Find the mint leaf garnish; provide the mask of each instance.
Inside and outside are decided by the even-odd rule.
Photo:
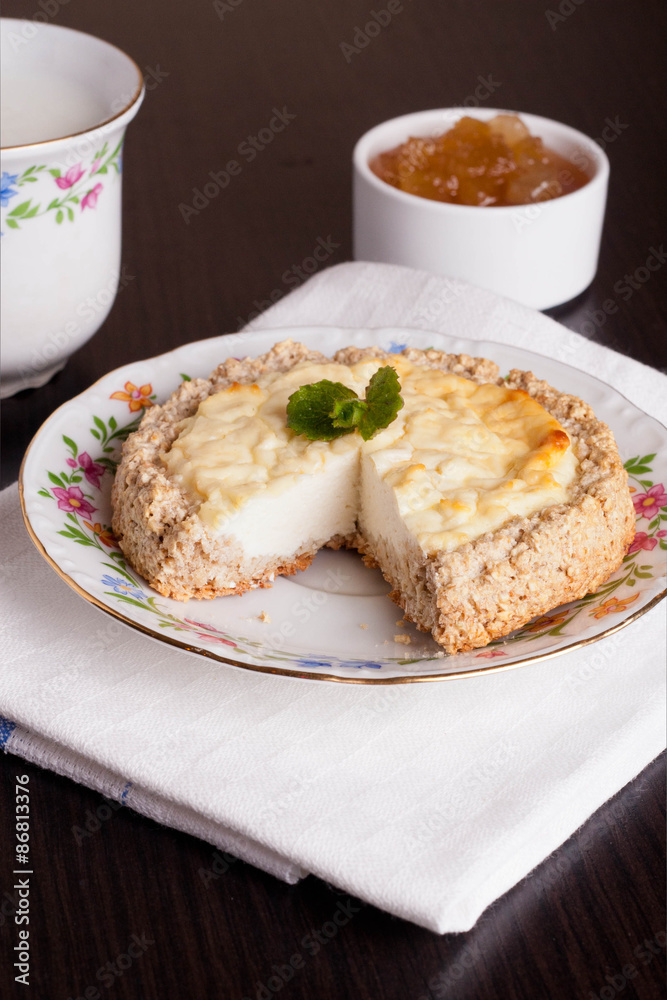
[[[366,397],[367,407],[359,423],[359,430],[364,440],[369,440],[378,430],[386,427],[396,418],[398,411],[403,407],[404,402],[400,394],[400,385],[397,373],[392,366],[383,366],[373,375],[366,389]]]
[[[287,410],[287,425],[298,434],[302,434],[312,440],[330,440],[350,432],[354,427],[336,427],[331,416],[336,401],[357,399],[356,393],[341,383],[323,380],[317,383],[302,386],[288,398]]]
[[[342,384],[325,380],[301,387],[289,397],[287,408],[287,425],[298,434],[302,434],[311,440],[330,440],[358,429],[364,440],[368,440],[379,430],[390,424],[404,404],[400,391],[400,385],[396,371],[390,366],[383,366],[373,375],[365,391],[365,399],[361,401],[354,391]]]
[[[332,413],[333,422],[334,426],[344,428],[353,429],[358,426],[367,408],[367,403],[355,396],[355,399],[341,400],[336,400]]]

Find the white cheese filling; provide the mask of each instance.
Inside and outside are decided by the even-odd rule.
[[[302,363],[284,373],[266,373],[252,385],[235,384],[205,399],[194,416],[184,420],[178,437],[163,459],[169,474],[199,506],[199,517],[214,534],[237,538],[248,556],[289,556],[313,543],[320,546],[336,534],[351,534],[357,522],[373,536],[406,532],[427,555],[455,548],[501,526],[516,515],[527,516],[548,506],[565,502],[578,465],[568,438],[559,423],[526,393],[503,386],[487,385],[417,365],[398,355],[390,360],[398,373],[405,405],[394,422],[365,443],[356,431],[330,442],[310,441],[286,428],[287,399],[299,386],[325,379],[342,382],[362,396],[370,377],[386,360],[368,359],[353,365]],[[373,474],[386,486],[378,492],[373,485]],[[389,524],[389,506],[394,508],[393,527]],[[364,476],[360,476],[360,455],[364,455]],[[389,505],[387,489],[395,500]]]

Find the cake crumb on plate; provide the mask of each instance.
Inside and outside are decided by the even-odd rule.
[[[411,644],[411,639],[409,635],[403,634],[398,634],[394,636],[394,642],[401,643],[406,645]]]
[[[259,620],[266,623],[271,623],[271,617],[265,611],[261,611],[259,615],[257,616],[258,620]]]

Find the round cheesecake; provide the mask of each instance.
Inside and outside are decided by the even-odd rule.
[[[239,594],[306,567],[322,546],[355,548],[382,571],[405,615],[451,653],[482,646],[554,607],[595,589],[618,567],[633,536],[634,516],[625,474],[611,432],[581,400],[558,392],[529,373],[514,371],[503,381],[493,361],[410,348],[393,355],[376,348],[345,348],[331,358],[287,340],[260,358],[224,361],[207,380],[185,381],[163,406],[149,408],[138,430],[126,440],[112,493],[113,529],[129,562],[160,593],[180,600]],[[396,368],[404,404],[396,419],[366,442],[355,432],[327,441],[308,439],[287,427],[286,408],[290,396],[301,386],[326,379],[342,383],[362,396],[371,376],[385,364]]]

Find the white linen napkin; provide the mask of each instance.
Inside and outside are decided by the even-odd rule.
[[[461,680],[383,687],[312,682],[236,669],[162,645],[111,620],[80,599],[42,560],[22,527],[16,486],[0,494],[0,513],[5,541],[0,582],[2,598],[0,693],[0,747],[67,776],[170,826],[191,833],[291,883],[310,872],[378,907],[440,933],[470,929],[485,908],[546,858],[613,794],[638,774],[665,746],[664,666],[665,604],[659,605],[632,625],[590,647],[516,670]],[[322,273],[253,322],[255,328],[315,324],[416,327],[524,346],[594,372],[659,419],[667,417],[666,379],[659,373],[579,337],[538,313],[457,282],[391,265],[343,264]]]

